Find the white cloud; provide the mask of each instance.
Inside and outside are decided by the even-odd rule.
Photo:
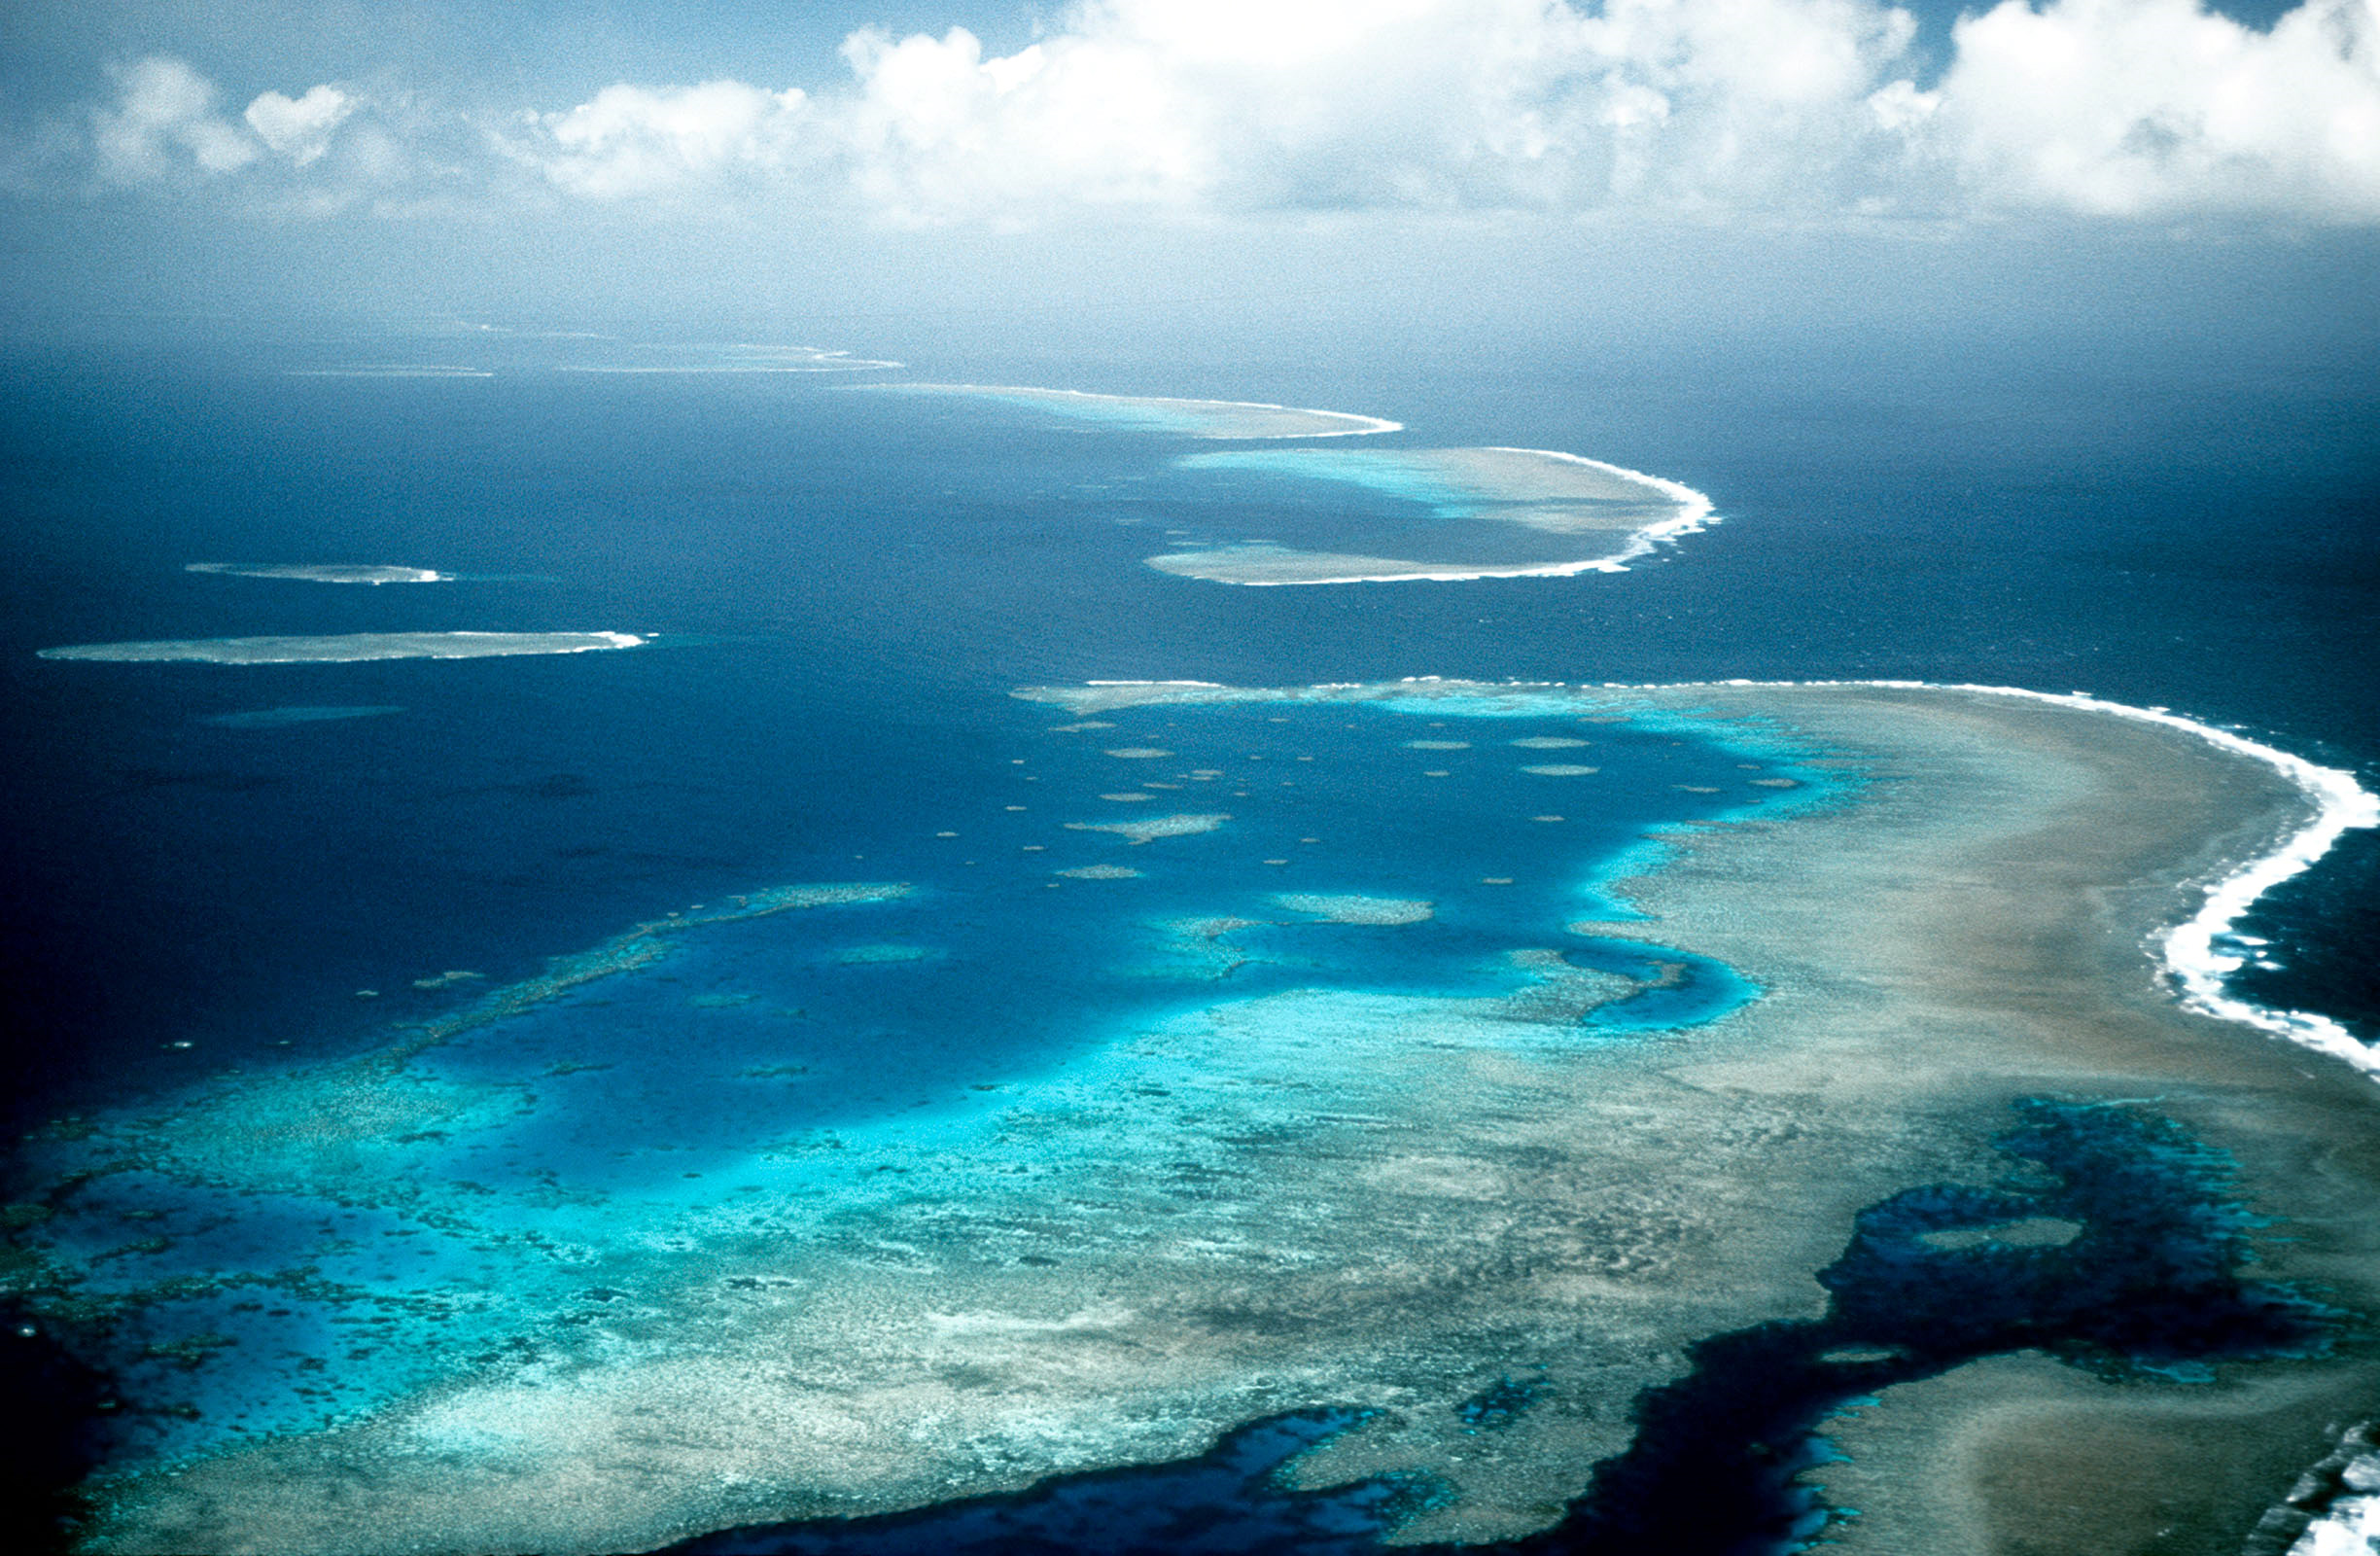
[[[528,154],[554,183],[578,194],[612,197],[665,191],[735,170],[785,172],[796,162],[806,117],[807,96],[797,88],[772,93],[733,81],[716,81],[689,88],[652,88],[617,84],[566,113],[543,116],[535,123],[544,143]]]
[[[250,103],[243,116],[250,128],[272,150],[301,167],[318,159],[328,150],[332,132],[355,111],[356,101],[337,88],[319,84],[295,100],[277,91],[265,91]]]
[[[1908,15],[1877,0],[1084,0],[1031,48],[995,57],[965,29],[901,38],[864,29],[846,43],[849,82],[812,93],[717,80],[694,86],[613,85],[574,108],[472,122],[380,93],[369,114],[341,88],[256,97],[240,126],[215,115],[213,88],[181,62],[152,57],[120,73],[120,101],[92,117],[99,168],[117,182],[155,180],[176,169],[238,173],[270,147],[294,180],[314,179],[352,202],[403,178],[434,178],[441,199],[500,198],[524,168],[564,195],[615,202],[765,200],[926,225],[1023,226],[1069,213],[1220,216],[1274,211],[1379,209],[1661,212],[1830,222],[1857,216],[1954,218],[2011,211],[2380,223],[2380,0],[2311,0],[2260,34],[2180,0],[2014,0],[1957,23],[1949,68],[1924,88]]]
[[[1594,16],[1546,0],[1103,0],[1076,11],[1066,29],[1013,57],[986,60],[966,32],[898,41],[863,33],[847,50],[860,88],[847,114],[859,185],[874,204],[923,220],[1027,214],[1039,200],[1245,208],[1382,206],[1593,207],[1644,198],[1699,206],[1823,199],[1869,152],[1864,100],[1914,31],[1906,14],[1862,0],[1611,0]]]
[[[2262,35],[2183,0],[2060,0],[2041,12],[2010,0],[1957,25],[1955,61],[1942,83],[1943,118],[1979,194],[1994,201],[2125,216],[2207,210],[2298,213],[2364,221],[2380,218],[2380,4],[2373,0],[2310,0]]]
[[[117,102],[92,116],[93,143],[100,176],[115,182],[137,183],[165,179],[193,167],[207,174],[230,173],[245,166],[260,155],[255,141],[233,124],[213,114],[217,88],[182,60],[153,54],[117,71]]]
[[[1191,206],[1204,203],[1225,178],[1227,126],[1213,122],[1222,99],[1169,70],[1170,61],[1095,37],[1066,34],[1008,57],[984,60],[977,39],[962,28],[939,40],[917,35],[895,43],[879,32],[858,33],[844,51],[858,79],[858,95],[840,104],[834,127],[843,138],[852,184],[871,206],[911,220],[1030,216],[1046,204]]]

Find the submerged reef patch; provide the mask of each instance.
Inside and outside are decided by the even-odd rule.
[[[2356,1239],[2380,1236],[2362,1080],[2161,994],[2141,947],[2197,902],[2198,881],[2296,835],[2312,807],[2275,768],[2181,731],[2069,706],[1971,692],[1881,688],[1586,689],[1431,683],[1280,690],[1118,685],[1027,693],[1033,740],[1050,704],[1104,725],[1158,782],[1230,785],[1237,845],[1162,848],[1099,891],[1052,889],[1117,845],[988,799],[985,848],[919,891],[868,885],[793,889],[653,923],[407,1028],[358,1059],[220,1080],[38,1140],[14,1290],[64,1332],[105,1332],[133,1410],[86,1542],[92,1551],[649,1548],[729,1526],[892,1515],[1090,1471],[1199,1458],[1252,1422],[1339,1409],[1277,1473],[1285,1498],[1396,1543],[1516,1541],[1662,1503],[1667,1464],[1793,1458],[1808,1413],[1725,1420],[1693,1404],[1739,1349],[1829,1386],[2052,1341],[2126,1398],[2209,1361],[2253,1372],[2339,1332],[2293,1286],[2347,1313],[2379,1306]],[[1602,779],[1562,790],[1570,821],[1547,829],[1509,742],[1571,737],[1591,718]],[[1048,804],[1090,805],[1116,768],[1093,742],[1059,734],[1029,759]],[[1424,779],[1402,745],[1423,722],[1473,739],[1461,782]],[[2380,1371],[2346,1355],[2291,1409],[2325,1420]],[[949,953],[900,972],[839,952],[916,944]],[[866,904],[874,923],[769,919],[777,907]],[[1006,1030],[1040,1023],[1065,1039],[1002,1049]]]
[[[1122,836],[1136,846],[1163,838],[1199,834],[1213,831],[1233,819],[1227,813],[1182,813],[1115,822],[1070,822],[1064,824],[1068,831],[1106,832]]]
[[[1827,1414],[1893,1385],[1936,1375],[1983,1357],[2036,1350],[2113,1379],[2181,1387],[2215,1362],[2305,1357],[2329,1347],[2343,1315],[2287,1287],[2243,1276],[2256,1219],[2238,1202],[2230,1163],[2171,1122],[2134,1107],[2030,1099],[2017,1103],[2020,1124],[1993,1145],[2031,1169],[1989,1187],[1944,1184],[1908,1190],[1860,1213],[1850,1247],[1816,1278],[1831,1295],[1827,1315],[1811,1322],[1767,1325],[1696,1344],[1692,1374],[1637,1401],[1637,1434],[1628,1453],[1598,1468],[1593,1486],[1560,1527],[1518,1548],[1577,1552],[1788,1548],[1846,1514],[1821,1500],[1828,1456],[1819,1437]],[[1979,1242],[1944,1248],[1939,1234],[2031,1217],[2081,1227],[2066,1243]]]
[[[1831,1296],[1823,1318],[1768,1324],[1692,1344],[1692,1372],[1636,1399],[1629,1449],[1600,1464],[1556,1526],[1522,1538],[1448,1547],[1397,1540],[1405,1550],[1555,1556],[1787,1552],[1857,1514],[1824,1502],[1829,1415],[1894,1387],[1993,1356],[2045,1352],[2082,1369],[2160,1389],[2188,1388],[2181,1367],[2319,1354],[2341,1332],[2341,1315],[2296,1291],[2242,1275],[2256,1220],[2237,1202],[2231,1165],[2168,1120],[2134,1107],[2023,1099],[2017,1127],[1992,1143],[2022,1168],[1998,1186],[1941,1185],[1907,1190],[1860,1213],[1850,1246],[1816,1277]],[[1374,1552],[1444,1496],[1435,1477],[1416,1470],[1317,1485],[1285,1455],[1259,1460],[1258,1445],[1287,1439],[1309,1454],[1360,1423],[1355,1412],[1284,1416],[1237,1432],[1200,1460],[1051,1481],[1025,1496],[939,1507],[868,1523],[833,1520],[748,1530],[677,1547],[682,1556],[729,1550],[823,1556],[955,1549],[994,1556],[1113,1551],[1119,1530],[1235,1532],[1216,1551]],[[1540,1408],[1559,1408],[1560,1390],[1544,1373],[1500,1379],[1451,1407],[1463,1433],[1503,1436]],[[2023,1217],[2059,1220],[2081,1235],[2055,1247],[1986,1242],[1945,1250],[1937,1235]]]
[[[896,393],[966,396],[1052,412],[1068,418],[1123,430],[1225,440],[1303,439],[1369,435],[1402,430],[1398,422],[1354,413],[1299,408],[1261,403],[1101,394],[1063,389],[931,383],[906,383],[870,386]]]
[[[1390,927],[1425,922],[1434,916],[1433,903],[1419,900],[1376,897],[1359,894],[1277,894],[1273,900],[1280,906],[1325,922]]]

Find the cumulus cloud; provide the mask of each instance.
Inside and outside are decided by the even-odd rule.
[[[232,173],[258,158],[260,148],[246,132],[214,112],[218,89],[185,62],[167,56],[147,56],[116,72],[117,101],[92,115],[93,145],[100,176],[116,183],[153,182],[194,170],[210,174]]]
[[[992,58],[965,29],[901,38],[865,30],[846,44],[850,88],[785,107],[747,88],[745,120],[772,130],[687,138],[653,126],[670,95],[620,88],[558,120],[544,158],[557,182],[586,194],[647,194],[736,162],[803,172],[883,215],[917,223],[1030,221],[1054,209],[1133,207],[1201,212],[1402,207],[1942,216],[2032,209],[2108,216],[2287,214],[2319,220],[2380,221],[2380,0],[2309,0],[2266,35],[2208,13],[2194,0],[2012,0],[1958,23],[1950,68],[1925,89],[1908,13],[1867,0],[1089,0],[1030,49]],[[608,121],[615,94],[641,111],[637,133],[567,141],[580,116]]]
[[[356,103],[346,92],[328,85],[316,85],[296,100],[276,91],[266,90],[250,103],[242,118],[263,144],[300,167],[315,161],[328,150],[332,131],[355,111]]]
[[[984,59],[968,33],[892,40],[862,33],[847,50],[859,88],[848,114],[862,188],[875,204],[927,219],[1000,212],[1047,198],[1235,208],[1465,207],[1591,208],[1641,200],[1695,205],[1831,203],[1839,185],[1875,153],[1862,101],[1914,32],[1908,15],[1861,0],[1610,0],[1592,16],[1553,0],[1327,0],[1290,6],[1250,0],[1108,0],[1078,12],[1069,29],[1008,58]]]
[[[579,194],[612,197],[668,190],[730,172],[783,173],[799,159],[808,97],[798,88],[773,93],[732,81],[716,81],[689,88],[655,89],[621,84],[607,88],[588,103],[536,121],[546,147],[530,155],[555,184]]]
[[[2037,13],[2016,0],[1957,23],[1955,61],[1941,86],[1945,129],[1982,196],[2118,216],[2218,209],[2312,213],[2358,220],[2380,218],[2380,4],[2372,0],[2309,0],[2262,35],[2183,0],[2064,0]]]
[[[1822,221],[2043,211],[2118,218],[2190,216],[2380,222],[2380,0],[2309,0],[2262,33],[2206,12],[2196,0],[2012,0],[1956,24],[1948,67],[1928,83],[1907,12],[1875,0],[1083,0],[1029,49],[994,56],[965,29],[903,37],[863,29],[845,44],[848,81],[812,92],[716,80],[693,86],[612,85],[578,106],[478,123],[479,171],[451,160],[442,177],[494,190],[522,169],[566,196],[619,203],[770,198],[914,224],[1025,225],[1068,212],[1221,214],[1347,209],[1640,211]],[[119,183],[157,178],[177,167],[239,174],[270,148],[293,172],[367,134],[346,123],[359,104],[337,87],[258,96],[237,124],[215,114],[213,88],[183,63],[153,57],[121,73],[119,102],[94,117],[98,165]],[[404,165],[393,124],[374,166]],[[368,159],[341,153],[352,179]]]

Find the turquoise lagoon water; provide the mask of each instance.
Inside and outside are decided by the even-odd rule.
[[[115,1377],[136,1408],[112,1434],[113,1465],[328,1423],[461,1370],[505,1362],[541,1330],[599,1320],[621,1281],[651,1291],[672,1246],[740,1229],[810,1234],[930,1156],[966,1151],[1007,1110],[1066,1102],[1114,1040],[1216,1004],[1298,988],[1498,1001],[1587,979],[1585,995],[1547,1023],[1507,1023],[1499,1042],[1556,1044],[1632,1042],[1720,1017],[1758,991],[1708,958],[1590,931],[1631,910],[1601,889],[1614,869],[1647,867],[1647,836],[1732,815],[1819,802],[1843,781],[1749,728],[1730,740],[1686,719],[1633,723],[1560,691],[1459,695],[1419,689],[1374,702],[1293,699],[1130,708],[1080,720],[1046,704],[1011,702],[1005,751],[974,773],[972,803],[913,818],[913,836],[856,865],[900,876],[906,895],[739,918],[740,901],[687,905],[694,927],[663,930],[665,952],[526,1006],[476,977],[435,978],[438,1013],[461,1030],[419,1051],[419,1024],[345,1061],[243,1070],[192,1108],[109,1116],[32,1151],[55,1174],[96,1170],[28,1240],[78,1273],[77,1299],[113,1310]],[[1106,827],[1193,815],[1209,829],[1137,841]],[[312,1144],[322,1114],[372,1117],[372,1139]],[[1429,904],[1414,923],[1341,922],[1376,901]],[[1169,1078],[1141,1064],[1115,1084],[1161,1087]],[[1030,1152],[983,1170],[1030,1171]]]
[[[711,1236],[802,1236],[914,1172],[1032,1168],[973,1147],[1000,1111],[1032,1102],[1130,1114],[1132,1087],[1199,1080],[1113,1069],[1116,1042],[1278,989],[1544,1001],[1562,1019],[1500,1023],[1498,1042],[1589,1045],[1681,1042],[1758,991],[1697,957],[1568,926],[1626,917],[1608,881],[1660,863],[1647,832],[1832,799],[1844,778],[1758,730],[1621,722],[1555,694],[1158,705],[1084,717],[1011,692],[1131,676],[1293,688],[1439,675],[1524,683],[1889,676],[2070,688],[2237,724],[2306,754],[2368,770],[2380,758],[2372,702],[2369,374],[2293,370],[2200,392],[2191,363],[2136,362],[2097,389],[1950,360],[1876,401],[1771,365],[1636,364],[1568,374],[1099,384],[1375,410],[1412,425],[1363,445],[1570,447],[1709,490],[1730,521],[1610,577],[1282,590],[1223,588],[1143,565],[1180,545],[1260,538],[1334,551],[1437,525],[1448,494],[1382,481],[1311,480],[1231,450],[1230,468],[1177,468],[1198,444],[1155,422],[1067,420],[1037,406],[838,392],[820,376],[578,371],[501,357],[433,377],[287,376],[339,362],[315,345],[264,353],[25,360],[0,398],[0,460],[14,548],[0,576],[7,720],[9,1096],[31,1139],[15,1166],[17,1248],[52,1261],[23,1294],[19,1393],[88,1426],[28,1440],[18,1462],[65,1478],[344,1418],[445,1376],[497,1367],[642,1298],[629,1283]],[[549,659],[272,666],[76,664],[36,659],[43,647],[150,639],[447,630],[638,632],[644,648]],[[2358,838],[2248,926],[2272,943],[2248,978],[2267,999],[2370,1022],[2368,841]],[[293,565],[411,564],[453,577],[434,589],[357,589],[184,572],[216,555]],[[748,917],[772,887],[902,882],[906,894]],[[1432,905],[1416,923],[1329,923],[1310,901],[1354,895]],[[1166,815],[1230,819],[1138,844],[1109,827]],[[1090,382],[1076,371],[990,364],[981,381]],[[538,986],[551,958],[609,975]],[[2267,514],[2243,553],[2235,515]]]
[[[1183,532],[1176,539],[1185,548],[1267,545],[1294,549],[1425,560],[1437,566],[1526,567],[1610,554],[1626,549],[1626,533],[1552,534],[1510,520],[1538,508],[1578,509],[1582,503],[1495,497],[1449,480],[1445,470],[1428,458],[1391,449],[1290,446],[1196,453],[1172,462],[1173,480],[1197,491],[1197,513],[1233,522],[1233,528]],[[1667,516],[1669,509],[1639,507],[1641,523]]]

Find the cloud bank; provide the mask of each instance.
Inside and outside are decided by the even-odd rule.
[[[903,224],[1022,226],[1090,214],[1193,217],[1336,210],[1634,212],[1802,221],[1994,218],[2043,213],[2122,219],[2380,223],[2380,0],[2309,0],[2261,33],[2181,0],[2009,0],[1957,22],[1944,68],[1929,73],[1908,13],[1868,0],[1606,0],[1591,9],[1556,0],[1091,0],[1024,51],[991,58],[965,29],[901,38],[866,29],[845,43],[850,78],[810,90],[741,84],[615,85],[568,109],[461,110],[342,82],[260,94],[238,113],[187,62],[150,57],[119,70],[112,101],[90,111],[80,177],[110,186],[298,196],[320,208],[400,208],[433,189],[445,200],[542,199],[628,207],[771,201]]]

